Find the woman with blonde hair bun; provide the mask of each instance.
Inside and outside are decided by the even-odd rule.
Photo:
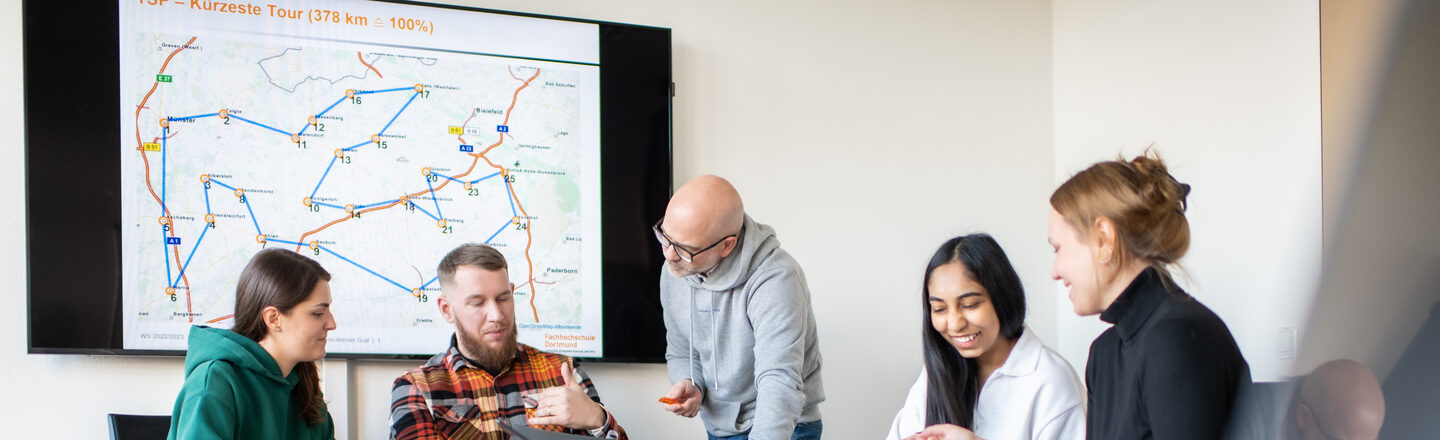
[[[1229,330],[1218,316],[1179,287],[1170,274],[1188,249],[1191,234],[1185,214],[1190,187],[1173,177],[1158,154],[1148,151],[1136,159],[1099,162],[1069,178],[1050,197],[1049,240],[1056,254],[1051,277],[1064,283],[1077,316],[1097,315],[1112,326],[1092,342],[1085,374],[1088,392],[1087,438],[1096,439],[1214,439],[1222,436],[1239,391],[1251,383],[1249,368]]]

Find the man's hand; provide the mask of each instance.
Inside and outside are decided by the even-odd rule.
[[[546,389],[538,395],[535,417],[527,420],[528,425],[559,425],[567,428],[588,430],[602,427],[607,419],[604,409],[590,398],[575,379],[570,364],[562,364],[562,385]]]
[[[700,404],[703,397],[701,390],[692,383],[691,379],[686,379],[673,385],[666,397],[678,402],[677,404],[665,404],[664,409],[673,413],[686,417],[693,417],[698,413]]]
[[[929,426],[921,432],[909,437],[903,440],[982,440],[970,430],[955,425],[947,424]]]

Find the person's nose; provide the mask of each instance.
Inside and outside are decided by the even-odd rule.
[[[947,317],[947,324],[950,332],[956,332],[965,328],[968,324],[968,320],[965,318],[964,313],[956,308],[952,308]]]
[[[327,331],[334,331],[337,327],[337,323],[334,317],[334,313],[330,313],[326,313],[327,322],[325,327]]]
[[[485,322],[503,322],[503,316],[502,309],[498,301],[488,301],[484,307],[483,311],[485,318]]]
[[[678,252],[672,244],[668,244],[662,247],[662,253],[664,257],[667,261],[674,262],[681,260]]]

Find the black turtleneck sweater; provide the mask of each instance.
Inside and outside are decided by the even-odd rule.
[[[1217,315],[1177,287],[1167,289],[1159,272],[1151,267],[1137,277],[1099,317],[1112,325],[1091,344],[1086,373],[1090,407],[1087,422],[1087,436],[1091,439],[1216,439],[1221,437],[1239,391],[1251,383],[1249,368],[1229,330]]]

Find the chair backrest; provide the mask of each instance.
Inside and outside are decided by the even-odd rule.
[[[109,414],[109,423],[112,440],[163,440],[167,438],[171,420],[171,415],[143,415]]]

